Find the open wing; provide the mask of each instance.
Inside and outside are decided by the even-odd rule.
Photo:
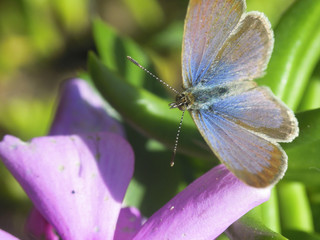
[[[292,111],[273,95],[273,93],[266,87],[256,87],[243,91],[239,91],[234,95],[228,96],[212,104],[209,110],[216,112],[220,115],[243,128],[271,141],[282,142],[291,142],[298,134],[298,123]],[[248,84],[251,82],[243,82]]]
[[[271,142],[253,133],[233,122],[228,120],[222,116],[211,111],[202,111],[192,111],[191,114],[202,135],[212,150],[226,167],[245,183],[254,187],[267,187],[276,183],[281,179],[285,172],[287,167],[287,156],[280,146],[276,142]]]
[[[268,64],[273,47],[274,41],[271,26],[268,20],[262,13],[256,12],[244,13],[245,5],[241,0],[217,0],[213,1],[205,0],[191,0],[189,6],[185,24],[185,30],[183,43],[182,62],[183,84],[185,88],[198,85],[216,85],[238,80],[251,80],[262,76]]]
[[[260,77],[263,75],[269,61],[273,48],[274,41],[273,34],[269,21],[262,13],[256,12],[250,12],[243,17],[239,24],[224,44],[215,59],[212,61],[210,66],[201,78],[202,85],[220,84],[233,81],[250,80]]]
[[[195,85],[199,82],[200,78],[216,57],[225,42],[238,23],[246,8],[244,0],[190,0],[185,23],[182,54],[183,84],[185,88]]]

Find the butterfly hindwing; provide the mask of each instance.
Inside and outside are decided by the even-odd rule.
[[[209,110],[200,110],[191,112],[193,118],[202,135],[212,150],[220,160],[232,172],[240,179],[249,185],[256,187],[266,187],[274,184],[283,176],[287,166],[287,156],[280,146],[276,142],[271,142],[253,133],[233,122],[216,113]]]
[[[232,94],[233,84],[229,84],[230,88],[230,94],[216,102],[213,103],[209,108],[223,116],[227,119],[250,131],[271,141],[284,142],[291,142],[298,134],[298,123],[292,111],[273,95],[269,88],[256,86],[243,91],[242,92],[241,88],[247,89],[242,85],[253,85],[253,81],[247,81],[237,85],[233,88],[238,88],[236,94]]]

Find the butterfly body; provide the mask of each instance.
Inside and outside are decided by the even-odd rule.
[[[256,87],[256,83],[252,81],[245,81],[243,82],[237,82],[229,84],[223,84],[211,86],[203,86],[200,84],[194,87],[189,88],[180,94],[177,95],[175,103],[170,105],[172,108],[177,107],[181,110],[188,110],[192,111],[197,110],[206,110],[215,111],[212,107],[220,101],[228,97],[234,96],[239,94],[239,92],[243,92]]]
[[[271,26],[268,20],[262,13],[256,12],[245,13],[246,6],[244,0],[190,0],[185,23],[182,54],[182,85],[185,90],[176,96],[176,101],[170,104],[170,108],[178,108],[183,111],[188,110],[204,139],[215,154],[236,176],[247,184],[256,187],[267,187],[276,183],[282,178],[287,168],[287,155],[282,149],[278,142],[291,142],[298,134],[298,124],[293,112],[266,87],[259,86],[252,80],[263,75],[271,55],[274,41]]]

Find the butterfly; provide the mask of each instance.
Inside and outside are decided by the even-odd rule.
[[[185,110],[189,111],[202,136],[213,152],[226,167],[236,176],[245,183],[253,187],[262,188],[274,185],[283,177],[286,170],[288,157],[281,147],[277,142],[291,142],[299,133],[298,122],[293,112],[266,87],[258,86],[254,79],[262,77],[270,59],[274,43],[273,33],[270,22],[264,14],[254,11],[246,13],[246,4],[244,0],[190,0],[185,21],[182,51],[182,83],[184,91],[181,93],[173,88],[150,72],[129,56],[128,59],[146,72],[178,94],[174,103],[168,104],[172,108],[177,108],[183,111],[174,149],[175,154],[182,120]]]
[[[283,176],[287,168],[287,155],[277,142],[289,142],[298,136],[298,123],[293,112],[266,87],[259,86],[252,80],[263,76],[273,50],[274,38],[270,23],[265,15],[259,12],[246,12],[246,4],[244,0],[190,0],[185,21],[182,51],[182,83],[184,91],[177,95],[175,103],[170,104],[171,108],[177,108],[183,111],[188,110],[201,134],[213,152],[226,167],[236,176],[248,185],[259,188],[271,186],[277,183]]]

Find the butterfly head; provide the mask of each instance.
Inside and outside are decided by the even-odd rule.
[[[170,108],[177,108],[182,111],[189,110],[189,108],[193,105],[194,101],[194,99],[193,95],[189,92],[185,91],[186,92],[181,93],[176,96],[176,101],[172,103],[169,104]]]

